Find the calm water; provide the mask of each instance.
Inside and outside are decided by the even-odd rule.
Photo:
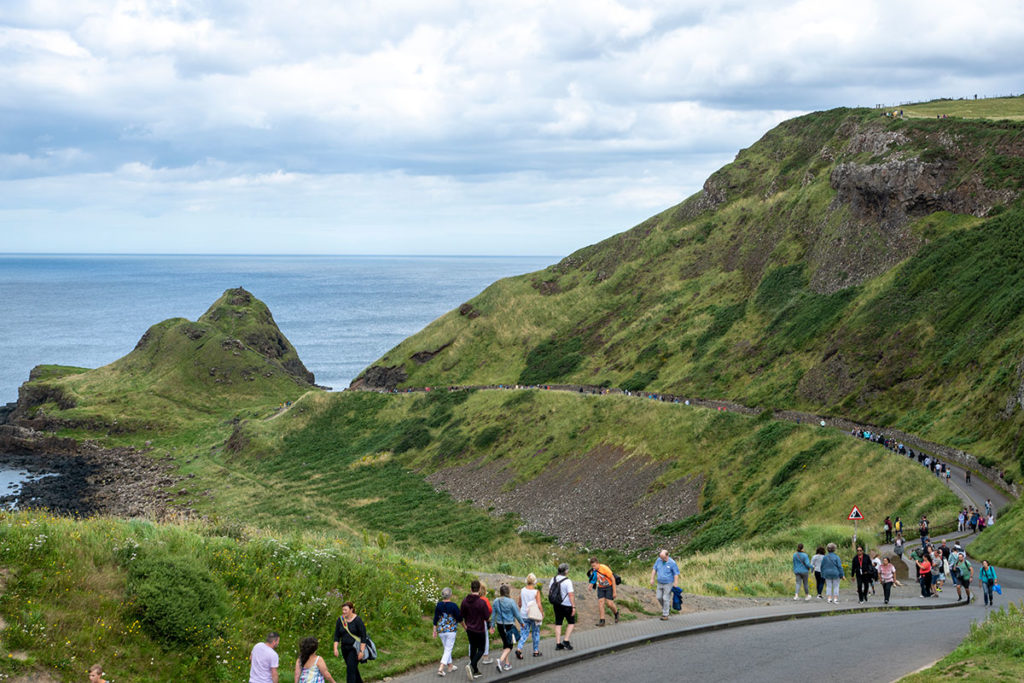
[[[16,400],[17,389],[34,366],[43,362],[97,368],[127,354],[150,325],[171,317],[198,318],[228,288],[242,286],[264,301],[318,383],[342,390],[361,371],[390,348],[437,317],[468,300],[499,278],[534,271],[557,261],[558,257],[348,257],[208,256],[104,256],[0,255],[0,403]]]

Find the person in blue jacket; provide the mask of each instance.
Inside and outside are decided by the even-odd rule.
[[[828,603],[839,603],[839,584],[841,580],[845,575],[840,558],[835,552],[837,548],[836,543],[829,543],[826,548],[827,552],[822,562],[821,573],[826,582],[826,595]]]
[[[805,600],[811,600],[808,584],[808,578],[812,567],[810,559],[804,550],[804,545],[799,543],[792,559],[793,572],[795,576],[795,591],[794,600],[799,600],[800,587],[802,582],[805,595]]]

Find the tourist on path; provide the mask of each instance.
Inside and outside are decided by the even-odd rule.
[[[822,575],[826,582],[826,597],[828,603],[839,603],[839,584],[841,580],[845,575],[840,558],[835,552],[837,547],[835,543],[829,543],[827,546],[827,553],[822,561],[821,570]]]
[[[506,584],[502,584],[499,590],[499,597],[493,602],[493,622],[502,641],[502,652],[496,663],[498,672],[507,671],[512,668],[508,660],[515,644],[520,630],[524,623],[517,605],[510,597],[510,587]],[[515,623],[520,624],[520,629],[516,628]]]
[[[299,644],[299,654],[295,666],[294,679],[295,683],[326,683],[335,683],[335,679],[331,675],[323,659],[317,653],[319,643],[316,637],[306,637]]]
[[[276,651],[280,641],[280,636],[275,632],[270,632],[264,642],[256,644],[252,649],[250,656],[250,674],[249,679],[250,683],[278,683],[279,676],[278,672],[279,664],[279,657]]]
[[[591,586],[596,586],[599,610],[599,621],[597,626],[602,627],[606,625],[605,614],[606,603],[612,611],[615,623],[619,623],[619,613],[615,601],[617,590],[614,573],[607,565],[599,563],[596,557],[590,557],[590,566],[593,573],[594,582]]]
[[[994,567],[990,566],[987,560],[983,560],[979,574],[979,580],[983,589],[984,604],[990,606],[994,605],[994,600],[993,593],[994,587],[998,580]]]
[[[811,564],[815,579],[816,591],[816,595],[818,599],[822,599],[822,592],[825,585],[825,581],[821,573],[821,565],[825,555],[825,548],[820,546],[816,550],[815,555],[811,557]]]
[[[471,678],[477,678],[482,675],[478,668],[478,664],[482,658],[487,637],[488,621],[491,615],[491,610],[487,603],[479,595],[481,584],[479,580],[472,580],[470,587],[470,592],[463,600],[460,609],[469,642],[470,654],[470,663],[467,669],[467,676]]]
[[[892,522],[890,517],[886,516],[883,524],[883,528],[885,535],[885,543],[888,544],[892,542]]]
[[[931,570],[932,568],[929,556],[925,551],[916,562],[919,573],[919,577],[921,589],[921,597],[927,598],[932,596],[931,585]]]
[[[894,551],[898,558],[902,559],[904,548],[904,540],[902,535],[898,534],[894,541]]]
[[[871,578],[873,575],[873,565],[870,557],[866,555],[862,547],[857,547],[856,554],[851,562],[851,573],[856,577],[858,598],[860,603],[867,602]]]
[[[453,671],[458,667],[453,663],[452,654],[457,635],[458,625],[462,620],[461,612],[452,600],[453,591],[447,587],[442,590],[441,599],[436,605],[433,620],[433,636],[438,637],[443,647],[443,653],[439,664],[438,675],[443,676]]]
[[[558,573],[548,584],[549,601],[553,603],[555,615],[555,626],[556,650],[573,649],[570,640],[576,620],[575,598],[572,581],[568,578],[569,564],[561,563],[558,567]],[[552,592],[552,587],[557,585],[556,601],[551,600]],[[564,642],[562,638],[562,622],[567,624]]]
[[[367,634],[365,626],[361,618],[355,613],[353,602],[345,602],[342,606],[342,614],[336,621],[333,650],[335,658],[339,656],[339,645],[346,667],[346,683],[363,683],[358,667],[359,661],[366,659],[366,646]]]
[[[893,585],[902,585],[895,578],[895,566],[890,562],[888,557],[883,557],[880,565],[878,569],[879,578],[883,588],[884,604],[889,604],[891,597],[891,589]]]
[[[650,583],[652,587],[656,587],[656,597],[662,608],[661,620],[668,620],[672,601],[672,587],[678,587],[678,579],[680,572],[677,563],[670,557],[667,549],[661,549],[652,569]]]
[[[489,621],[488,625],[488,629],[485,633],[484,646],[482,658],[480,663],[485,664],[489,664],[493,663],[493,659],[489,655],[490,639],[490,635],[495,632],[493,621]],[[487,607],[493,614],[493,610],[491,602],[487,596],[488,589],[485,583],[481,580],[478,594]]]
[[[543,609],[539,597],[539,591],[536,587],[536,576],[531,572],[526,578],[526,586],[519,592],[519,606],[523,615],[525,615],[516,653],[517,659],[523,659],[522,647],[528,636],[532,635],[533,657],[542,656],[539,650],[540,634],[540,626],[543,619]]]
[[[801,583],[803,587],[805,595],[805,601],[811,599],[808,584],[808,577],[812,568],[812,564],[810,559],[804,551],[804,545],[799,542],[797,549],[792,558],[792,567],[795,578],[795,590],[794,601],[799,599]]]
[[[958,575],[958,602],[960,599],[960,588],[962,587],[966,595],[967,602],[970,603],[972,599],[970,588],[971,582],[974,577],[973,567],[967,559],[964,552],[959,553],[956,568]]]

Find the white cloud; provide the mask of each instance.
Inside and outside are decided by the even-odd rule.
[[[218,231],[234,231],[232,216],[247,216],[250,250],[288,250],[284,235],[294,228],[311,251],[317,238],[337,249],[387,250],[387,243],[432,245],[431,251],[498,250],[515,242],[517,229],[540,251],[567,251],[610,234],[696,190],[706,175],[784,118],[813,109],[1020,90],[1023,63],[1024,6],[1014,2],[821,3],[807,0],[730,2],[581,0],[520,2],[313,0],[298,4],[261,0],[222,4],[188,0],[10,0],[0,6],[0,88],[6,113],[0,131],[10,143],[0,158],[0,229],[5,236],[28,214],[36,228],[18,248],[47,248],[68,238],[85,251],[91,229],[164,246],[182,229],[169,218],[203,226],[192,238],[207,250],[225,247]],[[76,217],[75,235],[55,227],[54,215]],[[436,247],[437,234],[446,236],[448,247]]]

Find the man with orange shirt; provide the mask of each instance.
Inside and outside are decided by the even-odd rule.
[[[615,623],[619,622],[619,613],[614,601],[617,594],[615,575],[607,565],[601,564],[593,556],[590,560],[590,565],[593,573],[591,587],[596,587],[599,606],[600,620],[596,626],[605,627],[605,604],[607,603],[613,613]]]

